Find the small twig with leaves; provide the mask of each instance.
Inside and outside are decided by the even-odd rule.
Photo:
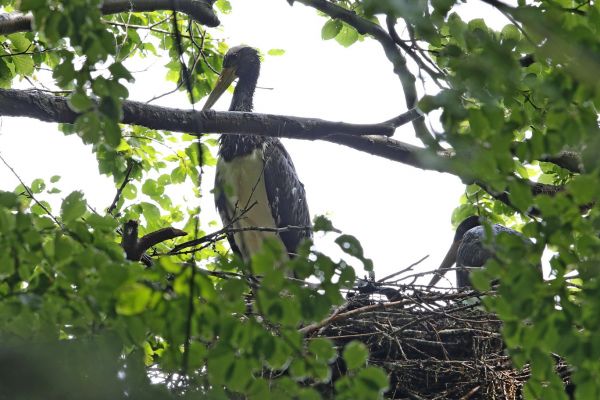
[[[63,230],[65,229],[64,225],[56,218],[44,204],[37,200],[32,191],[24,182],[21,178],[17,173],[0,154],[0,159],[4,164],[13,174],[24,188],[27,195],[30,198],[55,222],[57,226],[58,226]]]
[[[131,180],[131,174],[135,165],[135,164],[132,160],[128,160],[128,166],[122,183],[120,187],[118,188],[112,203],[107,210],[107,214],[112,215],[113,211],[116,209],[118,201],[120,200],[123,191],[127,185]]]

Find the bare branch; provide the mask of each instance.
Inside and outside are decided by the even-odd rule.
[[[186,110],[156,106],[133,101],[124,101],[122,123],[143,126],[151,129],[184,132],[197,135],[207,133],[238,134],[242,133],[266,136],[314,140],[337,134],[346,135],[381,135],[392,136],[396,127],[422,116],[417,109],[410,110],[398,117],[386,122],[375,124],[353,124],[316,119],[267,114],[240,112],[223,112],[210,110],[202,111]],[[0,115],[29,117],[49,122],[74,123],[79,114],[70,109],[65,97],[55,96],[31,90],[26,91],[10,89],[0,89]]]
[[[174,2],[171,0],[104,0],[101,10],[104,15],[114,14],[126,12],[147,12],[167,10],[174,10],[186,14],[191,18],[201,24],[210,27],[216,27],[221,23],[211,7],[214,1],[208,0],[179,0]],[[31,31],[33,18],[32,14],[25,14],[18,12],[0,14],[0,34],[5,35],[17,32],[27,31]]]
[[[143,257],[145,252],[151,247],[157,244],[173,238],[187,235],[187,232],[171,227],[163,228],[150,233],[139,239],[138,238],[138,221],[130,220],[124,224],[121,245],[125,251],[127,259],[133,261],[143,261],[147,266],[151,266],[151,260]]]
[[[227,227],[193,240],[179,244],[170,251],[169,254],[175,254],[186,248],[209,242],[214,242],[223,239],[226,235],[231,234],[248,231],[272,232],[279,233],[297,230],[310,230],[313,228],[309,226],[288,226],[279,228],[261,227],[253,227],[231,228]]]

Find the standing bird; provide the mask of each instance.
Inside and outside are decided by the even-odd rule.
[[[271,231],[247,230],[228,235],[228,240],[233,251],[240,255],[245,262],[249,262],[254,254],[260,250],[265,239],[272,238],[280,241],[287,253],[286,259],[294,255],[301,241],[305,238],[311,237],[309,212],[304,188],[298,177],[290,156],[279,139],[270,137],[244,134],[229,134],[220,136],[219,147],[219,157],[216,170],[215,189],[215,202],[224,226],[241,229],[254,227],[267,228],[281,228],[292,227],[287,230],[276,232]],[[239,78],[229,110],[249,112],[253,111],[253,97],[260,70],[260,60],[257,50],[247,46],[238,46],[230,49],[224,57],[222,73],[215,87],[204,105],[203,110],[209,109],[236,78]]]
[[[469,277],[469,268],[481,268],[488,260],[494,256],[493,249],[486,246],[485,239],[486,234],[485,229],[481,224],[481,219],[477,216],[471,216],[460,223],[456,230],[453,242],[437,271],[428,286],[434,286],[443,276],[448,269],[455,263],[457,267],[456,273],[457,285],[458,289],[465,288],[471,288]],[[493,224],[490,229],[494,237],[502,233],[518,236],[529,245],[534,245],[531,241],[518,232],[498,224]],[[539,266],[540,275],[541,277],[541,266]]]

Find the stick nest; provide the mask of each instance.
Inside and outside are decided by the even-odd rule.
[[[367,346],[370,352],[369,364],[383,367],[390,377],[390,388],[385,397],[397,399],[520,399],[523,387],[529,376],[529,369],[526,365],[521,371],[514,368],[506,351],[501,335],[502,323],[496,316],[483,310],[476,292],[448,292],[426,291],[408,287],[388,288],[371,290],[380,294],[354,292],[349,294],[348,302],[334,312],[329,319],[321,324],[304,328],[307,336],[331,338],[340,349],[350,341],[359,340]],[[569,379],[566,365],[558,358],[556,366],[566,385]],[[340,359],[333,368],[333,381],[345,372],[345,366]],[[333,386],[320,388],[325,392],[332,393]]]

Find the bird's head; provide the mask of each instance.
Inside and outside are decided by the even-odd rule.
[[[462,221],[458,226],[454,238],[454,242],[460,242],[467,231],[477,226],[482,225],[481,218],[475,215],[476,216],[471,216]]]
[[[447,269],[448,271],[456,261],[457,253],[462,240],[466,232],[475,227],[481,225],[481,218],[478,216],[470,216],[461,222],[457,228],[451,247],[447,252],[442,262],[438,268],[438,272],[431,280],[428,286],[430,287],[435,285],[441,278]]]
[[[240,81],[252,81],[256,82],[260,68],[260,58],[257,50],[251,47],[245,45],[241,45],[230,48],[226,54],[223,61],[223,69],[219,78],[213,90],[210,94],[202,110],[210,109],[224,92],[231,84],[235,79],[240,78]]]

